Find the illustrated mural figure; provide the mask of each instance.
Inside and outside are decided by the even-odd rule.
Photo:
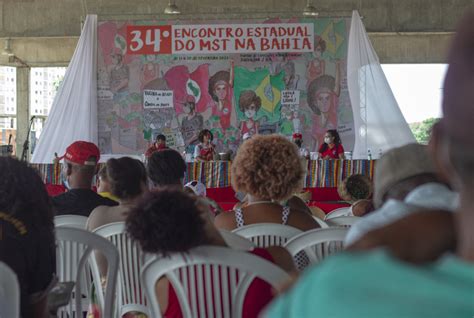
[[[188,95],[183,103],[183,109],[184,113],[179,115],[178,119],[180,123],[181,131],[184,141],[186,145],[197,145],[198,141],[199,132],[203,129],[203,125],[204,121],[203,116],[195,111],[196,104],[195,97],[191,95]]]
[[[322,58],[322,55],[326,49],[326,42],[319,36],[315,36],[315,48],[312,54],[313,58],[308,64],[306,76],[309,83],[310,82],[319,77],[325,74],[325,62]]]
[[[258,133],[258,129],[259,123],[255,119],[257,113],[261,106],[261,97],[257,96],[255,92],[250,90],[245,90],[240,94],[239,101],[239,107],[246,119],[240,123],[240,130],[241,136],[247,133],[254,135]]]
[[[233,84],[233,66],[230,71],[219,71],[209,78],[209,93],[213,100],[210,106],[212,110],[212,116],[220,118],[218,122],[224,134],[227,129],[232,125],[236,125],[236,119],[232,100],[233,94],[232,90]]]
[[[311,149],[316,150],[318,149],[319,145],[323,143],[325,132],[330,129],[337,129],[337,108],[340,89],[339,80],[329,75],[324,75],[317,78],[310,83],[308,89],[308,105],[313,113],[312,120],[313,124],[311,134],[313,140]]]

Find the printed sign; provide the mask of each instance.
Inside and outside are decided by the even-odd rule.
[[[281,94],[281,104],[282,106],[293,107],[298,107],[300,102],[300,91],[298,90],[283,90]]]
[[[240,53],[301,53],[314,51],[314,28],[312,23],[298,23],[276,24],[233,24],[225,25],[221,24],[209,25],[181,25],[149,26],[138,26],[132,25],[127,27],[127,54],[225,54]]]
[[[143,105],[145,109],[154,108],[173,108],[173,91],[169,90],[144,90],[143,95]]]

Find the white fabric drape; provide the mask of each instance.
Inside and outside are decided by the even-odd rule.
[[[80,140],[93,142],[97,144],[98,138],[97,97],[97,73],[96,69],[97,61],[97,15],[88,15],[75,51],[53,103],[50,114],[46,121],[45,125],[35,149],[31,161],[33,163],[52,163],[55,152],[60,156],[64,154],[66,147],[75,141]]]
[[[415,142],[415,138],[401,112],[381,67],[378,57],[372,46],[360,17],[357,11],[353,11],[349,40],[347,72],[349,93],[354,117],[355,142],[352,159],[367,159],[369,150],[373,158],[377,158],[380,153],[392,148]]]

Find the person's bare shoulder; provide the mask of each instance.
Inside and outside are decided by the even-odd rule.
[[[234,211],[226,211],[228,212],[224,212],[217,215],[214,220],[214,224],[218,229],[222,229],[230,231],[234,230],[236,227],[235,219],[235,215]]]
[[[108,218],[109,210],[113,208],[114,207],[104,206],[98,206],[93,210],[89,216],[87,221],[86,228],[87,230],[92,231],[97,228],[107,223],[106,221]]]
[[[272,246],[265,249],[270,253],[275,263],[275,264],[284,270],[289,273],[295,271],[294,261],[293,258],[285,248],[278,246]]]
[[[291,209],[288,225],[295,227],[303,231],[306,231],[318,228],[320,228],[320,226],[313,217],[313,216],[309,214],[305,211],[302,211],[298,209]]]

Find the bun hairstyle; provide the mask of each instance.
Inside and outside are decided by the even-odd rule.
[[[185,252],[194,247],[205,244],[208,240],[205,229],[205,221],[201,214],[195,197],[182,191],[176,190],[166,189],[147,193],[138,205],[130,212],[126,222],[127,231],[133,239],[137,241],[145,252],[167,255],[174,252]]]
[[[116,196],[120,199],[127,199],[135,197],[139,195],[143,192],[143,184],[146,184],[146,180],[147,180],[145,167],[141,161],[128,157],[123,157],[118,159],[109,159],[106,164],[108,178],[110,183],[112,194]]]

